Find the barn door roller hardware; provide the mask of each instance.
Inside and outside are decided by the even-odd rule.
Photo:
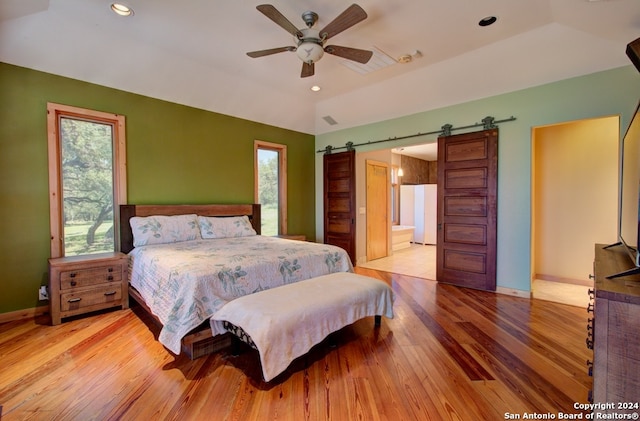
[[[317,151],[317,153],[323,152],[326,154],[330,154],[334,151],[344,149],[349,151],[353,150],[358,146],[375,144],[378,143],[389,142],[416,137],[437,134],[443,136],[450,136],[454,130],[455,131],[481,127],[485,130],[496,128],[498,123],[509,122],[517,119],[513,116],[500,120],[495,120],[494,117],[488,116],[480,120],[483,122],[465,126],[455,127],[450,124],[445,124],[438,130],[423,133],[421,132],[409,135],[396,137],[391,137],[386,139],[376,140],[355,144],[352,142],[347,142],[343,147],[335,147],[328,145],[323,149]]]

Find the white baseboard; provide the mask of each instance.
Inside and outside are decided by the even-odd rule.
[[[531,291],[527,291],[510,288],[501,287],[497,287],[496,289],[496,293],[507,295],[515,296],[517,297],[530,299],[531,297]]]
[[[537,279],[552,282],[564,283],[576,285],[587,286],[593,287],[594,283],[592,279],[579,279],[560,277],[552,275],[540,274],[533,274],[533,280]]]

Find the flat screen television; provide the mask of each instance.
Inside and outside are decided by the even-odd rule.
[[[640,255],[639,250],[640,228],[640,102],[622,140],[619,178],[618,237],[618,242],[610,246],[623,246],[633,265],[631,269],[608,276],[606,278],[613,278],[640,273]]]

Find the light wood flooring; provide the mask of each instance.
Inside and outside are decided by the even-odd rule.
[[[413,244],[408,248],[396,251],[390,256],[363,263],[360,267],[363,267],[412,276],[432,280],[436,280],[436,245],[429,245]],[[560,282],[535,279],[531,286],[532,298],[539,299],[572,305],[583,308],[587,307],[589,300],[588,290],[593,287]]]
[[[412,276],[425,279],[436,280],[436,245],[430,245],[412,244],[409,248],[402,249],[396,251],[390,256],[366,262],[360,265],[361,267],[380,270],[400,274]]]
[[[135,310],[113,311],[49,327],[47,318],[0,324],[0,407],[2,421],[17,420],[362,420],[500,420],[512,415],[574,413],[574,402],[585,403],[592,383],[584,363],[593,356],[585,345],[588,314],[584,309],[540,300],[531,300],[438,284],[428,280],[357,267],[357,272],[389,282],[396,294],[394,319],[383,319],[381,328],[373,328],[373,318],[366,318],[333,334],[334,341],[325,341],[294,362],[287,371],[268,384],[262,381],[257,352],[248,350],[235,357],[225,351],[193,361],[171,354],[155,340],[157,333]]]

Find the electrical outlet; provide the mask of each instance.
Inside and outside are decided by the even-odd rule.
[[[39,299],[40,301],[44,301],[49,300],[49,298],[48,291],[46,286],[41,286],[39,289]]]

